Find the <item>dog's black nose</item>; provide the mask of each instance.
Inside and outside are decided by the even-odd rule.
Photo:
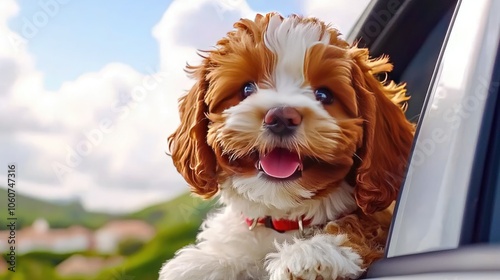
[[[264,118],[264,124],[265,128],[269,130],[273,133],[277,135],[283,136],[288,135],[294,132],[296,128],[300,125],[302,121],[302,117],[300,113],[296,109],[292,107],[277,107],[269,110],[266,114]]]

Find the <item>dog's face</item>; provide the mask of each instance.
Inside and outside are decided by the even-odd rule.
[[[406,101],[404,87],[388,83],[384,86],[372,74],[392,70],[386,59],[368,60],[367,50],[349,46],[346,42],[338,38],[338,32],[316,19],[306,19],[296,16],[285,18],[275,14],[257,15],[254,21],[243,19],[235,24],[235,30],[218,42],[215,50],[206,53],[202,65],[188,68],[197,82],[180,103],[181,125],[169,140],[174,164],[197,194],[207,197],[215,195],[221,186],[228,188],[248,200],[281,209],[288,209],[304,200],[316,199],[335,191],[343,181],[353,185],[358,205],[367,213],[387,207],[397,194],[411,143],[413,126],[405,120],[401,109],[396,104]]]

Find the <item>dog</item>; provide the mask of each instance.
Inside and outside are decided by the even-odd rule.
[[[195,81],[194,85],[179,101],[180,125],[168,140],[173,162],[195,194],[207,199],[217,197],[223,206],[204,221],[197,237],[197,243],[183,248],[161,267],[159,280],[200,279],[354,279],[359,277],[372,262],[382,257],[391,219],[391,212],[388,208],[396,198],[404,176],[415,127],[403,115],[407,99],[405,85],[382,79],[392,68],[387,56],[371,59],[368,50],[345,42],[338,31],[318,19],[293,15],[284,17],[276,13],[258,14],[254,20],[242,19],[234,24],[234,29],[218,42],[213,50],[202,52],[202,63],[197,66],[188,65],[187,70]]]

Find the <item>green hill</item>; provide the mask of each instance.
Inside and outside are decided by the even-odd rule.
[[[127,218],[143,220],[155,226],[159,230],[160,230],[181,224],[196,223],[201,223],[208,211],[214,207],[215,202],[203,200],[197,197],[193,197],[188,192],[172,200],[159,204],[148,207],[138,212],[131,214]]]
[[[72,225],[81,225],[89,228],[96,229],[114,217],[114,216],[108,214],[87,212],[78,201],[63,203],[49,202],[33,198],[16,193],[16,206],[15,215],[17,218],[17,226],[20,228],[31,225],[37,218],[45,218],[52,228],[61,228],[68,227]],[[7,213],[7,190],[3,188],[0,188],[0,199],[5,200],[0,203],[1,205],[6,207],[0,211],[0,218],[5,221]]]

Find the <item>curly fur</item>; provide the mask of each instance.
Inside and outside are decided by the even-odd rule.
[[[160,273],[160,279],[335,279],[356,278],[375,260],[382,256],[392,213],[386,209],[396,198],[402,181],[415,127],[403,117],[407,99],[405,85],[376,78],[393,69],[386,56],[370,58],[368,49],[351,46],[339,38],[339,32],[317,19],[293,15],[287,18],[271,13],[238,21],[226,37],[217,42],[215,49],[202,53],[203,63],[186,68],[196,82],[189,92],[179,100],[181,124],[168,140],[175,166],[184,177],[194,193],[205,198],[218,197],[224,206],[219,212],[207,218],[198,237],[197,243],[180,250],[173,259],[165,263]],[[301,162],[300,179],[271,180],[257,168],[260,158],[276,147],[288,149],[299,155]],[[263,124],[263,119],[269,110],[284,106],[294,110],[301,120],[290,137],[279,137],[269,132]],[[297,230],[280,233],[263,226],[249,231],[244,218],[257,219],[264,216],[294,220],[307,218],[312,221],[305,238],[299,239]],[[323,104],[316,99],[315,90],[319,88],[326,88],[334,94],[332,104]],[[242,89],[249,81],[255,84],[256,92],[246,98],[241,95]]]

